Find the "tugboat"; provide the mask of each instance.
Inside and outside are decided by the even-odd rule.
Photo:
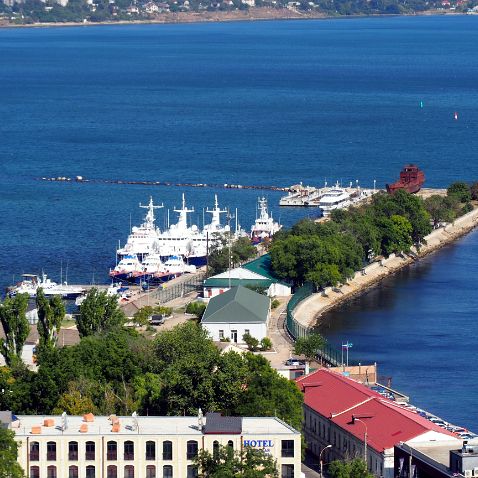
[[[409,193],[415,193],[419,191],[425,180],[425,176],[418,166],[411,164],[404,167],[400,173],[400,179],[396,182],[392,184],[387,184],[386,187],[388,194],[394,194],[398,190],[402,189]]]

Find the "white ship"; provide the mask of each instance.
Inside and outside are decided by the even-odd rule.
[[[28,294],[31,299],[36,297],[38,288],[42,288],[45,296],[49,297],[58,295],[65,299],[73,299],[81,295],[85,292],[83,288],[79,286],[70,285],[66,282],[62,284],[58,284],[46,276],[48,275],[44,273],[40,276],[33,274],[22,274],[22,281],[14,286],[9,288],[8,293],[9,296],[13,296],[24,293]]]
[[[323,216],[327,217],[333,210],[346,208],[351,205],[352,201],[351,197],[351,193],[344,188],[339,187],[337,182],[336,186],[331,188],[321,196],[319,206],[322,212]]]
[[[133,227],[125,245],[117,250],[117,255],[120,260],[125,256],[136,255],[141,262],[147,255],[158,251],[159,243],[160,230],[156,227],[155,222],[154,209],[164,208],[163,204],[159,205],[154,205],[152,197],[150,197],[149,205],[145,206],[140,203],[139,208],[147,209],[147,213],[144,218],[144,222],[139,226]]]
[[[109,276],[117,280],[129,280],[136,273],[142,273],[143,267],[136,254],[131,254],[123,256],[123,257],[113,270],[111,270]]]
[[[267,200],[263,197],[258,199],[258,205],[259,215],[251,229],[251,237],[253,242],[256,243],[262,242],[264,239],[272,237],[275,233],[279,231],[282,227],[278,222],[274,222],[272,215],[268,213]]]

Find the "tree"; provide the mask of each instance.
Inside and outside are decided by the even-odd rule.
[[[261,449],[254,449],[250,447],[246,447],[242,450],[235,451],[228,447],[220,446],[212,454],[207,450],[201,449],[194,461],[198,468],[199,477],[204,478],[278,478],[279,474],[277,468],[277,464],[273,457]]]
[[[384,251],[388,254],[395,253],[408,252],[413,243],[411,238],[412,228],[411,224],[404,216],[394,215],[389,219],[384,220],[385,225],[384,232],[383,245]]]
[[[327,286],[335,286],[338,284],[342,277],[338,268],[337,264],[328,264],[320,263],[316,265],[315,269],[307,274],[307,279],[315,285],[318,289],[323,288]]]
[[[65,316],[66,310],[60,296],[54,296],[48,299],[45,295],[42,288],[38,288],[37,292],[36,303],[39,318],[37,326],[39,337],[39,343],[40,355],[46,349],[51,349],[56,346],[57,338],[63,320]]]
[[[279,375],[277,371],[271,367],[270,362],[261,355],[255,355],[249,352],[243,355],[243,360],[246,367],[246,376],[242,386],[244,390],[237,405],[231,413],[244,416],[277,416],[298,430],[302,427],[302,409],[303,397],[295,383]]]
[[[460,202],[464,203],[469,202],[472,198],[470,188],[470,186],[464,182],[455,182],[450,185],[447,190],[447,194],[448,196],[457,198]]]
[[[22,469],[17,461],[19,444],[15,441],[14,437],[15,435],[13,431],[0,427],[0,478],[24,478],[25,476]]]
[[[60,414],[65,412],[69,415],[82,415],[88,413],[96,413],[96,408],[90,396],[84,395],[78,390],[72,390],[61,395],[56,407],[53,411],[54,414]]]
[[[304,355],[309,362],[315,360],[320,350],[324,348],[326,344],[325,338],[321,335],[317,333],[313,333],[315,334],[310,334],[306,337],[299,337],[296,341],[294,345],[294,353],[298,355]]]
[[[477,199],[478,201],[478,182],[474,182],[470,187],[470,189],[471,199],[476,201]]]
[[[12,298],[8,297],[0,305],[0,319],[4,332],[5,338],[0,339],[0,352],[3,356],[6,364],[10,366],[16,361],[21,361],[21,355],[23,347],[30,330],[30,326],[26,317],[26,313],[29,299],[28,294],[19,294]]]
[[[186,308],[186,313],[189,314],[194,315],[199,319],[201,319],[206,309],[206,304],[205,304],[201,302],[189,302]]]
[[[134,313],[133,318],[133,322],[139,326],[145,326],[149,324],[150,317],[151,317],[154,312],[154,308],[151,306],[145,306],[140,309]]]
[[[228,239],[225,238],[214,246],[211,249],[208,259],[208,263],[209,275],[215,275],[226,271],[229,267],[229,254]],[[251,243],[249,237],[240,237],[231,244],[231,266],[236,267],[250,259],[256,256],[257,252],[256,248]]]
[[[367,466],[364,460],[360,458],[356,458],[349,461],[344,461],[336,460],[332,462],[329,466],[328,471],[329,475],[333,478],[373,478],[373,474],[368,471]]]
[[[245,333],[242,338],[248,347],[249,350],[253,352],[257,350],[259,346],[259,340],[248,333]]]
[[[108,296],[106,292],[101,292],[97,289],[93,287],[88,293],[85,299],[80,306],[80,313],[77,320],[77,326],[80,336],[84,337],[109,330],[123,326],[126,319],[124,314],[118,305],[116,296]]]
[[[432,195],[424,200],[424,205],[430,216],[432,220],[435,228],[441,222],[451,222],[455,219],[456,215],[456,200],[453,199],[453,197],[445,197],[438,195]]]

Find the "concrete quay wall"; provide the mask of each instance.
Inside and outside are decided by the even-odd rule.
[[[314,327],[324,313],[341,304],[365,292],[376,285],[386,277],[411,264],[418,258],[423,257],[449,244],[478,226],[478,207],[474,210],[457,219],[452,223],[431,232],[426,238],[426,244],[422,245],[419,251],[412,247],[412,255],[397,256],[393,253],[387,258],[379,262],[374,262],[361,271],[356,272],[353,278],[345,284],[337,288],[330,287],[318,293],[314,294],[300,302],[294,311],[294,319],[304,327]]]

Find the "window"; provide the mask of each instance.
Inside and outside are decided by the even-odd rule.
[[[56,459],[56,442],[49,441],[48,443],[47,441],[47,460],[50,461],[55,461]]]
[[[214,459],[217,459],[219,455],[219,443],[216,439],[213,443],[213,455]]]
[[[112,461],[118,460],[117,459],[117,442],[113,441],[108,441],[107,444],[107,460]]]
[[[224,339],[224,330],[219,330],[219,339],[222,340]]]
[[[91,441],[87,441],[85,445],[85,459],[88,460],[94,460],[95,458],[95,443]]]
[[[294,478],[294,465],[290,464],[284,464],[286,465],[282,465],[281,474],[281,478]]]
[[[56,466],[52,465],[51,465],[47,467],[47,478],[57,478],[57,473]]]
[[[196,458],[198,451],[198,442],[193,440],[191,440],[187,442],[187,459],[190,460]]]
[[[134,460],[134,443],[131,441],[128,441],[124,442],[124,460]]]
[[[91,465],[90,465],[86,467],[86,478],[95,478],[96,476],[95,471],[95,467]],[[86,443],[90,443],[92,442],[88,442]]]
[[[107,478],[117,478],[117,467],[114,465],[108,465],[107,470]]]
[[[40,470],[38,466],[31,466],[30,469],[30,478],[39,478],[40,476]]]
[[[132,465],[126,465],[124,468],[124,478],[134,478],[134,466]]]
[[[68,478],[78,478],[78,467],[75,465],[73,465],[69,467],[69,471]]]
[[[250,329],[245,329],[244,334],[245,335],[246,334],[250,335]]]
[[[31,442],[30,445],[30,461],[39,461],[39,442]],[[36,467],[31,467],[34,468]]]
[[[163,478],[173,478],[173,467],[170,465],[164,465],[163,468]]]
[[[170,441],[164,441],[163,444],[163,460],[172,460],[173,458],[172,442]]]
[[[72,461],[74,460],[74,461],[78,460],[78,442],[74,441],[70,441],[68,447],[68,459]]]
[[[156,478],[156,467],[153,465],[148,465],[146,468],[146,478]]]
[[[187,478],[197,478],[198,476],[198,470],[196,466],[192,465],[188,465],[187,468]]]
[[[229,451],[233,451],[234,449],[234,445],[232,440],[229,440],[227,444],[227,446],[229,450]]]
[[[294,441],[292,440],[282,440],[281,455],[283,457],[294,457]]]
[[[155,446],[155,442],[151,441],[147,441],[146,444],[146,460],[155,460],[156,458]]]

